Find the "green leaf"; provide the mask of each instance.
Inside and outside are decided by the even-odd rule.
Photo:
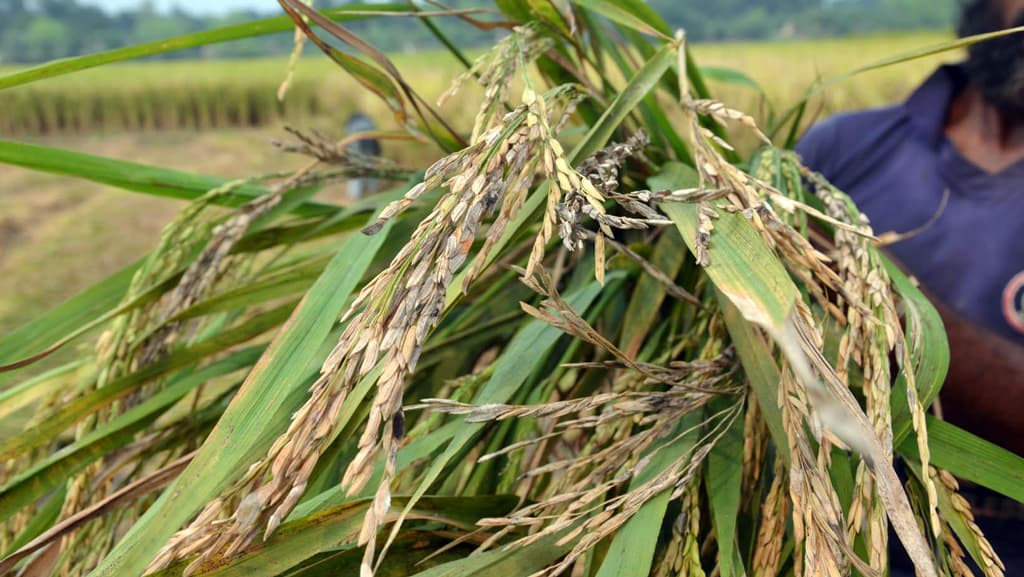
[[[513,549],[500,549],[489,551],[435,567],[416,574],[416,577],[481,577],[486,576],[515,577],[529,577],[557,560],[570,550],[570,544],[558,545],[558,536],[550,536],[539,540],[526,546]]]
[[[129,312],[154,301],[173,288],[181,275],[181,270],[173,272],[167,277],[156,283],[127,302],[98,316],[64,336],[41,351],[36,352],[30,356],[18,360],[10,364],[0,366],[0,371],[5,372],[18,369],[36,362],[58,350],[84,334],[102,325],[117,316]]]
[[[724,319],[733,344],[737,352],[745,374],[766,421],[776,448],[788,463],[790,458],[788,440],[778,401],[780,376],[777,363],[766,342],[742,316],[737,308],[733,306],[724,294],[717,292],[718,300],[722,308]]]
[[[272,443],[287,426],[292,413],[305,401],[306,394],[304,377],[315,362],[318,348],[337,321],[342,309],[388,235],[385,230],[372,237],[357,235],[344,244],[257,364],[191,463],[90,575],[94,577],[110,577],[141,574],[154,556],[174,532],[245,471],[248,466],[264,456]]]
[[[735,418],[725,433],[718,441],[709,453],[705,481],[713,523],[717,537],[719,566],[722,577],[738,577],[746,575],[737,543],[737,519],[739,515],[743,466],[744,442],[744,422],[742,418]],[[710,414],[726,410],[734,400],[719,398],[710,403],[708,409]]]
[[[642,33],[666,39],[670,38],[670,30],[667,24],[656,11],[644,2],[639,0],[575,0],[576,4],[594,11],[617,23]]]
[[[648,93],[640,103],[638,110],[642,117],[654,146],[670,146],[679,161],[692,165],[693,161],[687,145],[665,112],[663,105],[654,93]],[[634,67],[625,57],[614,36],[606,33],[601,28],[600,23],[595,21],[595,15],[586,10],[580,10],[579,14],[582,25],[589,30],[595,51],[602,55],[607,54],[615,63],[624,78],[631,78],[634,74]],[[607,77],[613,68],[602,59],[599,68],[603,68],[602,83],[611,98],[619,93],[613,86],[612,81]],[[669,83],[675,75],[670,69],[661,80],[663,84]]]
[[[713,283],[749,321],[771,330],[783,327],[794,306],[799,293],[779,259],[770,251],[751,223],[739,213],[720,211],[714,221],[714,227],[708,247],[709,263],[704,269]],[[692,253],[696,254],[698,222],[696,204],[661,204],[662,209],[675,223]]]
[[[568,25],[560,12],[551,0],[526,0],[534,16],[556,28],[568,38],[570,38],[572,33]]]
[[[788,461],[788,441],[778,403],[778,385],[780,377],[776,360],[766,343],[749,323],[728,294],[716,284],[716,293],[731,337],[758,403],[765,417],[776,445]],[[737,243],[744,242],[753,245],[760,243],[760,252],[755,249],[754,258],[760,257],[762,267],[769,266],[763,261],[775,261],[774,274],[779,274],[777,261],[773,254],[763,255],[766,249],[760,239],[750,237],[755,233],[748,223],[745,227],[734,219],[731,226],[739,226],[743,237],[730,236],[716,225],[709,249],[711,253],[708,273],[718,259],[716,252],[728,259],[737,257]],[[653,190],[676,189],[691,186],[697,179],[694,169],[680,163],[667,163],[660,174],[649,179],[648,184]],[[696,208],[691,205],[667,205],[663,208],[676,225],[692,253],[696,237]],[[727,262],[718,262],[719,271],[726,270],[725,281],[747,287],[741,271],[728,269]],[[779,288],[773,299],[781,308],[783,299],[791,298],[790,303],[795,303],[796,288]],[[752,276],[764,286],[766,270],[762,268],[759,275],[755,272]],[[721,271],[715,275],[722,278]],[[792,286],[787,276],[786,281]]]
[[[927,419],[931,464],[936,467],[947,470],[958,477],[986,487],[1018,501],[1024,503],[1024,458],[982,439],[947,422],[935,418],[929,415]],[[898,449],[901,454],[917,459],[919,455],[916,440],[912,437],[907,437]]]
[[[56,439],[61,432],[90,414],[137,389],[152,380],[193,364],[197,361],[248,341],[279,325],[289,314],[294,305],[287,304],[256,316],[233,328],[192,346],[174,351],[161,360],[148,365],[136,372],[114,380],[100,388],[65,404],[45,421],[15,437],[0,443],[0,460],[11,458],[33,448],[41,448]]]
[[[670,487],[648,501],[617,531],[600,567],[596,577],[646,577],[650,572],[656,548],[671,494],[674,488]],[[692,451],[700,435],[699,424],[701,420],[699,410],[688,414],[681,420],[674,433],[680,436],[666,444],[656,446],[657,450],[648,464],[630,483],[630,491],[635,490],[672,466],[676,461]]]
[[[49,529],[57,522],[64,504],[66,495],[66,486],[62,485],[47,498],[44,504],[35,511],[30,521],[11,543],[7,549],[0,554],[0,559],[4,559]]]
[[[271,300],[304,292],[319,278],[330,258],[324,255],[314,257],[295,266],[262,276],[244,285],[228,290],[197,303],[176,315],[170,322],[203,316],[218,312],[230,311],[264,303]]]
[[[700,66],[699,69],[704,78],[708,80],[739,86],[752,89],[761,94],[765,94],[764,90],[755,80],[745,73],[737,69],[724,67],[710,66]]]
[[[106,64],[187,49],[195,47],[273,34],[292,30],[295,26],[289,17],[273,17],[199,32],[148,43],[135,45],[99,53],[57,60],[22,70],[0,75],[0,89],[8,88]],[[321,12],[333,20],[353,20],[367,18],[366,14],[347,14],[353,11],[399,11],[407,8],[401,4],[374,4],[363,5],[352,4],[340,8],[326,9]]]
[[[195,372],[162,390],[144,402],[104,424],[75,442],[59,450],[0,488],[0,518],[6,518],[50,490],[66,482],[70,477],[90,463],[134,441],[135,433],[149,425],[164,411],[192,390],[213,378],[231,373],[249,366],[256,361],[264,347],[255,347],[245,349]]]
[[[949,363],[949,351],[948,342],[941,316],[927,298],[891,260],[883,255],[883,261],[891,280],[893,289],[901,299],[905,322],[904,330],[906,343],[913,366],[903,370],[913,370],[918,400],[925,407],[929,406],[938,395],[945,379]],[[905,374],[901,371],[894,386],[891,397],[894,446],[899,446],[913,428],[906,392],[907,383]]]
[[[85,359],[65,364],[20,383],[0,393],[0,431],[6,430],[2,423],[12,415],[40,401],[59,388],[67,384],[67,374],[86,365]]]
[[[799,294],[778,258],[770,252],[752,225],[741,214],[722,211],[716,217],[708,251],[709,263],[704,269],[715,285],[748,320],[763,327],[781,327],[789,316]],[[695,254],[698,223],[696,205],[682,204],[668,204],[661,207],[676,224],[691,252]]]
[[[584,140],[579,143],[569,155],[569,159],[573,164],[577,164],[595,153],[608,142],[622,122],[657,85],[660,80],[676,61],[676,48],[668,43],[657,51],[632,78],[606,110]]]
[[[276,246],[293,244],[321,239],[357,230],[364,226],[367,214],[376,210],[371,208],[356,209],[354,205],[329,216],[301,222],[297,224],[287,224],[252,232],[240,240],[234,247],[233,253],[247,253],[258,252]]]
[[[80,178],[128,190],[158,196],[186,200],[193,200],[211,190],[230,182],[223,179],[197,174],[97,156],[78,152],[11,141],[0,140],[0,162],[39,171]],[[267,189],[261,186],[248,184],[217,200],[218,204],[225,206],[236,207],[267,193]],[[305,217],[331,215],[341,209],[337,206],[310,201],[295,208],[294,214]]]
[[[75,332],[116,307],[123,297],[135,273],[143,261],[139,261],[119,271],[71,298],[55,308],[0,339],[0,365],[5,365],[25,358],[47,347],[67,335]],[[0,373],[0,384],[9,379],[14,373]]]
[[[624,317],[630,320],[622,328],[620,346],[627,355],[634,356],[660,319],[659,312],[666,296],[665,287],[655,278],[645,274],[639,278],[633,291]],[[681,268],[686,256],[685,245],[679,235],[667,230],[656,243],[650,260],[651,264],[670,278],[675,278]]]
[[[499,10],[521,23],[527,23],[530,19],[529,5],[519,0],[495,0],[495,3]]]

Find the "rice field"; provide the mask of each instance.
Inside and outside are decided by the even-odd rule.
[[[304,125],[319,119],[343,117],[355,109],[375,114],[386,114],[386,109],[362,90],[332,62],[320,57],[309,57],[300,62],[284,100],[278,101],[277,92],[286,74],[285,59],[174,61],[150,61],[116,64],[10,89],[0,94],[0,132],[7,134],[84,134],[100,132],[178,130],[203,130],[266,126],[281,123]],[[400,56],[396,59],[400,67],[410,72],[410,81],[430,97],[439,95],[459,70],[438,55]],[[445,62],[440,67],[430,61]]]
[[[279,103],[275,94],[285,74],[284,60],[194,61],[151,61],[108,66],[0,92],[0,134],[9,135],[91,134],[96,132],[194,130],[268,126],[283,122],[302,126],[324,119],[343,118],[354,110],[366,111],[386,124],[388,111],[367,92],[355,89],[353,81],[328,60],[314,56],[300,62],[286,99]],[[762,86],[766,99],[750,88],[719,84],[715,93],[735,107],[750,110],[763,119],[799,99],[812,83],[890,56],[946,40],[949,36],[939,33],[920,33],[827,40],[814,40],[762,43],[700,44],[693,49],[702,65],[740,69]],[[947,54],[867,74],[842,84],[817,101],[822,115],[847,109],[881,105],[901,98],[940,61],[955,59],[956,55]],[[446,54],[397,55],[394,59],[409,81],[431,99],[441,93],[460,69]],[[459,116],[467,108],[454,101],[448,111],[457,123],[470,121]]]

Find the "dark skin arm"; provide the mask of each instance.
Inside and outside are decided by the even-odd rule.
[[[944,322],[950,346],[950,369],[940,395],[944,415],[948,421],[1019,455],[1024,454],[1024,347],[978,326],[936,300],[932,299]]]

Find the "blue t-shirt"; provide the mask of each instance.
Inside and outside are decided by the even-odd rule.
[[[1024,344],[1024,197],[1024,160],[992,175],[964,158],[944,134],[950,102],[966,86],[966,77],[958,66],[945,66],[938,69],[906,102],[898,106],[837,115],[812,127],[797,147],[807,166],[819,172],[840,189],[848,193],[869,218],[876,233],[912,231],[934,220],[923,232],[890,246],[888,250],[935,296],[968,319],[1014,341]],[[947,190],[949,203],[936,219]]]

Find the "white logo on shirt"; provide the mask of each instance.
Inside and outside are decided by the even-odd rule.
[[[1011,279],[1004,289],[1002,301],[1002,305],[1003,313],[1007,322],[1017,331],[1024,334],[1024,271],[1021,271]]]

